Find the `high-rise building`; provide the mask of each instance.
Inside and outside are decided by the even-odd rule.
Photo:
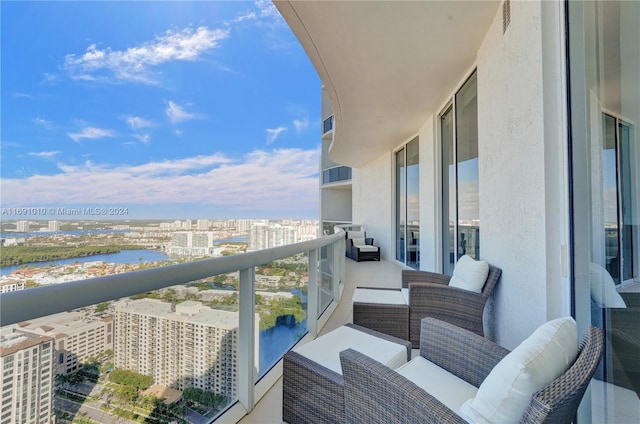
[[[298,240],[297,227],[285,226],[279,224],[257,223],[251,226],[248,250],[258,250],[281,246],[296,243]]]
[[[193,387],[219,394],[229,398],[235,398],[237,390],[238,313],[211,309],[199,302],[187,301],[176,305],[153,299],[143,299],[134,301],[124,301],[117,305],[115,311],[115,367],[131,370],[141,374],[153,376],[154,383],[181,390],[188,387]],[[256,313],[256,329],[259,320]]]
[[[206,231],[209,229],[210,225],[210,221],[207,219],[198,219],[197,222],[197,230],[202,231]]]
[[[26,333],[54,338],[55,361],[54,370],[56,375],[65,375],[81,369],[83,364],[88,358],[97,356],[107,350],[113,350],[113,318],[109,317],[92,319],[82,312],[65,312],[26,321],[20,324],[20,330]]]
[[[59,221],[51,220],[53,221],[48,221],[48,230],[52,232],[55,232],[60,231],[60,223]]]
[[[54,373],[53,338],[42,335],[37,335],[23,332],[16,326],[9,326],[0,329],[0,369],[4,373],[0,389],[1,402],[0,411],[0,424],[31,423],[48,423],[53,422],[53,391]]]
[[[215,237],[213,232],[180,231],[172,233],[172,238],[167,250],[169,254],[185,256],[214,256],[217,250],[214,245]]]
[[[28,232],[29,230],[29,221],[18,221],[16,224],[18,233],[19,232]]]

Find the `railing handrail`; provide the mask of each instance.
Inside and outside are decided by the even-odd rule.
[[[0,303],[0,326],[9,325],[36,318],[134,295],[186,283],[204,278],[249,268],[302,253],[322,248],[336,242],[344,237],[344,233],[337,233],[316,239],[273,248],[255,251],[234,255],[123,273],[45,286],[3,294]]]

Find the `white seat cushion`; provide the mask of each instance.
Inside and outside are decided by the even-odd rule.
[[[356,247],[362,252],[377,252],[379,249],[380,248],[376,246],[366,245],[353,245]]]
[[[339,352],[351,348],[364,354],[394,369],[406,363],[407,357],[407,347],[366,333],[346,326],[342,326],[304,345],[292,349],[297,353],[321,365],[338,373],[342,374]]]
[[[401,290],[370,289],[366,288],[355,288],[352,300],[355,303],[362,303],[385,304],[404,305],[408,305],[408,300],[404,295]]]
[[[465,401],[476,396],[477,388],[447,371],[439,367],[421,356],[418,356],[399,368],[397,372],[436,398],[453,411],[458,411]]]
[[[571,316],[550,321],[541,326],[495,366],[481,385],[475,397],[466,402],[458,411],[459,415],[469,422],[476,423],[517,423],[524,413],[533,393],[541,389],[563,374],[576,359],[578,351],[578,340],[576,323]]]
[[[458,261],[455,266],[454,271],[449,283],[449,286],[463,289],[479,293],[481,293],[489,272],[489,264],[485,261],[476,261],[468,255],[463,255]]]

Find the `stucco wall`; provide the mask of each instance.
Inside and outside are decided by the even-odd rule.
[[[549,298],[555,299],[563,293],[563,282],[559,264],[564,217],[561,189],[555,192],[558,184],[562,184],[561,161],[546,164],[547,157],[561,157],[559,123],[551,120],[545,129],[545,117],[550,118],[554,109],[559,109],[558,98],[550,91],[559,88],[547,79],[558,77],[559,69],[549,62],[549,69],[543,69],[545,55],[553,63],[554,51],[547,51],[549,39],[544,41],[545,51],[543,56],[543,14],[546,23],[551,23],[539,2],[511,2],[511,23],[503,35],[502,14],[498,13],[478,53],[478,96],[481,251],[482,258],[502,268],[503,276],[496,293],[495,306],[495,339],[506,347],[512,348],[552,315],[562,315],[564,311],[554,307],[553,313],[549,313]],[[549,31],[559,31],[555,28],[545,26]]]
[[[351,222],[352,220],[352,204],[351,189],[328,189],[326,188],[321,190],[322,220],[334,221]]]
[[[439,200],[439,184],[440,178],[439,151],[436,147],[438,143],[436,123],[440,121],[433,117],[428,119],[419,131],[420,179],[419,193],[420,197],[420,270],[442,272],[442,240],[439,228],[441,204]]]
[[[364,224],[367,236],[375,238],[375,244],[381,247],[381,259],[394,260],[395,254],[393,239],[393,221],[392,208],[394,204],[393,191],[392,153],[388,152],[361,168],[352,170],[353,223]]]

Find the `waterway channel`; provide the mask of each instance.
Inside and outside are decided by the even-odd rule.
[[[94,255],[90,256],[64,259],[50,261],[36,262],[27,264],[10,266],[4,267],[0,267],[0,275],[7,275],[20,268],[27,266],[31,268],[36,267],[44,268],[50,266],[56,266],[70,264],[90,262],[101,261],[108,263],[131,264],[149,262],[155,262],[170,259],[168,255],[160,251],[145,249],[138,249],[134,250],[122,250],[118,253]]]

